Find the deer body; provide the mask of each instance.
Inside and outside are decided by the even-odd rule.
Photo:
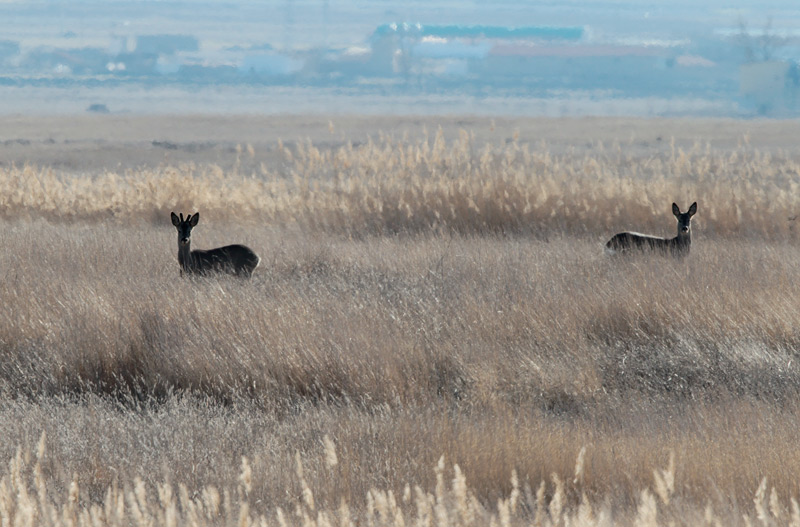
[[[179,218],[173,211],[171,215],[172,222],[178,231],[178,260],[182,275],[184,273],[201,275],[218,272],[224,272],[244,277],[250,277],[260,261],[259,256],[249,248],[243,245],[235,244],[208,250],[190,250],[192,228],[196,226],[199,220],[199,212],[184,219],[182,213]]]
[[[691,205],[686,213],[682,213],[677,205],[673,203],[672,210],[678,222],[678,230],[676,238],[664,238],[632,232],[626,232],[618,233],[609,240],[604,248],[608,254],[617,254],[630,252],[635,250],[647,252],[660,252],[676,256],[684,256],[688,254],[691,246],[691,219],[698,207],[696,202]]]

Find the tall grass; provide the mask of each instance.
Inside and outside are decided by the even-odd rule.
[[[364,489],[363,505],[355,507],[347,497],[350,469],[357,466],[329,435],[315,438],[308,454],[283,454],[275,466],[273,451],[255,452],[253,457],[232,455],[197,486],[167,471],[163,477],[114,474],[106,488],[93,491],[93,484],[82,481],[80,473],[66,474],[46,432],[36,442],[16,450],[5,467],[0,484],[0,518],[8,525],[281,525],[439,525],[571,525],[582,526],[617,525],[798,525],[800,514],[796,498],[786,496],[765,477],[754,483],[749,497],[743,503],[721,493],[709,479],[702,483],[712,496],[701,504],[681,493],[683,471],[674,451],[668,451],[649,474],[649,482],[626,503],[591,490],[594,460],[590,450],[582,447],[562,476],[554,472],[534,485],[515,468],[495,491],[495,500],[486,500],[473,485],[473,474],[457,463],[448,466],[443,455],[430,467],[428,481]],[[161,415],[149,416],[160,423],[183,428],[189,418],[197,417],[190,404],[178,403]],[[92,419],[111,416],[115,421],[121,414],[94,403],[88,404]],[[279,502],[264,494],[264,486],[284,484]],[[103,476],[106,466],[91,458],[83,468]],[[250,430],[237,427],[231,435],[251,434]],[[125,425],[140,424],[143,419],[127,418]],[[211,428],[202,437],[214,436],[219,430]],[[136,455],[146,451],[137,444]],[[216,423],[218,416],[202,424]],[[169,442],[160,450],[172,450]],[[75,420],[75,411],[66,411]]]
[[[478,146],[464,133],[460,140],[390,138],[335,149],[284,147],[282,165],[248,172],[188,166],[74,177],[28,166],[0,171],[0,305],[0,459],[12,460],[0,474],[0,520],[5,525],[207,525],[233,524],[514,525],[799,524],[796,433],[800,420],[798,248],[793,227],[797,166],[789,155],[772,157],[746,147],[725,155],[702,147],[639,159],[613,147],[595,156],[549,153],[545,145]],[[203,211],[192,242],[200,249],[239,241],[255,249],[263,260],[252,280],[178,277],[176,232],[167,219],[169,210]],[[700,203],[691,254],[684,261],[661,257],[605,258],[602,244],[615,230],[628,227],[668,235],[674,230],[669,204]]]
[[[615,144],[577,153],[554,153],[544,144],[479,144],[464,130],[456,141],[447,142],[440,130],[436,135],[412,139],[383,135],[360,144],[325,149],[306,141],[278,148],[280,160],[270,166],[250,164],[248,151],[242,151],[231,172],[212,166],[187,165],[67,176],[49,168],[30,165],[0,169],[0,211],[5,218],[47,218],[53,220],[144,220],[158,225],[172,209],[201,209],[208,218],[301,227],[305,230],[356,236],[441,230],[463,233],[532,233],[545,236],[556,233],[603,235],[629,225],[671,234],[670,207],[672,200],[684,207],[696,199],[700,205],[699,225],[706,235],[762,237],[775,240],[796,239],[800,164],[788,153],[767,153],[749,147],[745,141],[734,150],[716,150],[698,143],[688,151],[672,145],[657,153],[640,157]]]
[[[29,445],[45,430],[53,465],[48,485],[66,490],[75,477],[88,505],[104,501],[107,487],[143,480],[150,492],[165,481],[186,486],[191,497],[210,485],[235,495],[242,455],[250,459],[255,491],[249,510],[275,514],[275,506],[291,509],[298,498],[295,453],[307,460],[306,478],[322,508],[335,511],[343,498],[357,515],[365,514],[371,487],[400,494],[407,483],[434,492],[437,458],[462,467],[473,495],[488,510],[509,492],[511,471],[535,490],[545,480],[550,500],[554,474],[567,483],[582,447],[586,466],[579,490],[565,485],[564,514],[576,514],[581,497],[622,517],[637,509],[643,488],[654,492],[652,471],[676,451],[676,499],[690,509],[712,503],[719,514],[746,508],[760,480],[765,476],[785,500],[798,494],[794,431],[800,420],[800,369],[797,364],[797,247],[754,241],[704,240],[687,259],[606,259],[596,241],[572,236],[550,240],[440,235],[352,240],[251,227],[198,226],[194,242],[202,247],[235,240],[253,246],[265,260],[253,279],[178,279],[174,228],[91,224],[57,225],[41,221],[8,223],[3,232],[0,332],[3,438],[0,454],[11,459],[16,444]],[[338,446],[339,471],[332,475],[324,470],[321,437],[327,433]],[[521,509],[521,521],[536,509]]]

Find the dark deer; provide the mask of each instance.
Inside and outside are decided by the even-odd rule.
[[[677,236],[673,238],[663,238],[632,232],[623,232],[615,235],[607,242],[605,250],[610,254],[628,253],[634,250],[643,251],[653,251],[676,256],[684,256],[689,253],[691,242],[691,219],[698,209],[696,201],[689,208],[687,212],[682,213],[676,204],[672,203],[672,211],[678,222]]]
[[[250,277],[261,260],[250,248],[243,245],[230,245],[208,250],[190,250],[191,238],[191,231],[199,222],[199,212],[184,219],[182,212],[179,216],[172,212],[171,219],[178,232],[178,257],[181,273],[204,275],[219,272],[224,272],[243,277]]]

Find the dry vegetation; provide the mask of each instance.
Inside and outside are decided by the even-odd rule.
[[[262,165],[246,145],[239,150],[234,170],[189,165],[77,175],[31,165],[0,169],[0,304],[0,458],[10,460],[0,479],[0,521],[4,525],[435,525],[800,524],[797,435],[800,424],[800,292],[795,214],[800,210],[800,166],[790,153],[766,153],[743,144],[732,150],[666,147],[658,154],[637,157],[619,145],[555,154],[544,144],[479,144],[464,131],[459,139],[381,136],[362,144],[325,148],[306,143],[279,147],[279,163]],[[176,232],[167,219],[170,210],[204,212],[193,241],[199,249],[239,241],[257,250],[263,260],[253,279],[178,279]],[[602,242],[621,227],[674,236],[670,202],[698,203],[692,254],[681,262],[660,257],[606,258]]]
[[[670,204],[675,198],[683,208],[697,198],[702,213],[697,219],[704,236],[760,237],[770,240],[797,239],[800,160],[784,152],[764,152],[749,147],[745,136],[737,149],[715,150],[701,142],[686,150],[667,143],[662,151],[643,156],[630,153],[619,142],[574,152],[552,153],[546,143],[520,144],[516,137],[501,145],[478,144],[467,131],[461,131],[458,139],[448,142],[441,130],[429,136],[403,138],[381,135],[359,144],[320,149],[309,142],[292,143],[291,147],[279,143],[275,163],[256,162],[252,145],[236,146],[233,168],[225,171],[213,165],[164,165],[156,168],[64,174],[52,168],[29,165],[0,168],[0,214],[7,219],[44,218],[53,221],[142,220],[160,225],[172,209],[202,209],[206,219],[297,227],[305,231],[357,237],[406,233],[446,232],[468,234],[605,235],[628,225],[672,235]]]

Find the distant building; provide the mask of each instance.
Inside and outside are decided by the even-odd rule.
[[[480,25],[430,25],[403,23],[393,23],[379,26],[371,37],[373,41],[397,36],[414,38],[419,40],[428,37],[435,37],[449,39],[469,39],[512,40],[569,41],[576,42],[581,40],[585,34],[584,28],[579,26],[564,27],[544,26],[531,26],[515,27]]]
[[[492,47],[500,43],[511,45],[525,44],[578,43],[585,37],[584,27],[525,26],[515,27],[480,25],[431,25],[400,23],[379,25],[369,39],[373,55],[373,61],[390,66],[393,75],[430,75],[463,76],[469,73],[469,63],[488,59]]]

